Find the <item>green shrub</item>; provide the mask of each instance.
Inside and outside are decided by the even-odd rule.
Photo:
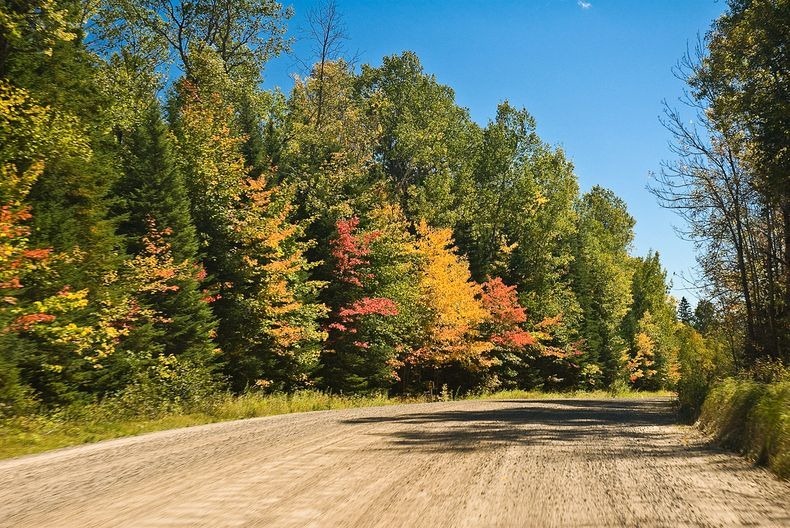
[[[734,450],[744,455],[751,460],[769,467],[781,477],[786,478],[790,477],[790,382],[786,381],[768,384],[747,380],[728,379],[712,387],[702,408],[699,423],[702,430],[710,434],[723,446]]]
[[[106,406],[112,407],[117,414],[126,417],[135,417],[158,418],[166,415],[201,411],[210,406],[218,392],[218,384],[212,374],[206,367],[169,355],[163,355],[152,359],[150,364],[136,374],[134,380],[115,397],[108,400]]]
[[[631,386],[625,379],[621,377],[617,377],[611,384],[608,388],[608,391],[612,397],[622,396],[632,391]]]
[[[719,344],[715,341],[706,339],[694,329],[686,325],[681,325],[676,333],[679,348],[678,355],[679,379],[677,383],[679,414],[681,419],[688,422],[692,422],[697,419],[707,395],[715,379],[719,379],[731,373],[732,368],[730,359]]]

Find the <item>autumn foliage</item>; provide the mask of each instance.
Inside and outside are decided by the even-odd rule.
[[[677,381],[677,348],[670,336],[673,323],[657,256],[644,261],[628,256],[634,223],[621,199],[598,186],[583,195],[564,151],[541,141],[529,112],[502,102],[493,121],[481,127],[456,102],[451,88],[441,85],[409,51],[357,69],[339,57],[323,60],[287,92],[261,89],[264,61],[285,48],[285,11],[249,12],[261,2],[240,3],[232,13],[206,12],[170,27],[145,25],[154,20],[138,1],[98,3],[90,17],[92,39],[80,40],[83,13],[53,0],[53,12],[16,13],[17,7],[0,7],[0,17],[13,28],[0,56],[0,413],[40,404],[56,406],[114,398],[172,409],[216,391],[292,391],[308,388],[347,393],[421,393],[445,386],[456,392],[522,388],[599,388],[621,378],[638,387],[669,386]],[[178,40],[195,34],[193,24],[229,30],[253,20],[274,31],[228,47]],[[176,61],[172,68],[154,66],[166,56]],[[633,274],[638,261],[651,268]]]
[[[327,350],[324,355],[326,365],[325,382],[331,387],[353,389],[353,385],[366,386],[372,389],[388,377],[388,361],[391,355],[391,344],[387,336],[381,333],[376,321],[399,315],[399,308],[393,299],[377,295],[376,271],[371,264],[372,245],[382,234],[377,231],[359,232],[359,218],[354,217],[347,219],[338,219],[335,226],[336,233],[330,241],[333,277],[343,289],[335,295],[336,303],[329,314]],[[339,370],[345,371],[355,383],[350,383],[338,374]]]
[[[413,351],[407,359],[409,364],[439,366],[455,362],[471,366],[483,367],[490,363],[488,352],[492,349],[492,343],[484,339],[478,327],[490,316],[480,299],[482,287],[471,280],[468,265],[464,259],[455,253],[451,230],[430,228],[424,221],[418,226],[418,238],[416,244],[416,254],[421,263],[419,282],[422,303],[426,308],[427,317],[423,343]]]
[[[489,314],[491,340],[494,345],[501,347],[518,349],[537,344],[537,342],[530,332],[525,331],[522,327],[527,320],[526,310],[519,303],[515,286],[508,286],[498,277],[483,283],[482,304]]]
[[[354,235],[359,225],[359,220],[356,216],[346,220],[338,220],[336,224],[337,236],[330,242],[331,248],[331,255],[335,262],[335,272],[337,280],[344,282],[353,286],[363,287],[363,280],[368,280],[374,278],[372,274],[363,272],[364,268],[369,264],[368,258],[370,254],[370,244],[381,234],[375,231],[362,235]]]

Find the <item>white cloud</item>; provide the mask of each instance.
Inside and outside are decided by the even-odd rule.
[[[592,7],[592,4],[589,2],[582,0],[577,0],[577,5],[583,9],[588,9]]]

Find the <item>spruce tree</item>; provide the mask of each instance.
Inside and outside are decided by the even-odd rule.
[[[70,29],[70,39],[45,42],[33,32],[11,49],[5,68],[16,86],[27,90],[40,104],[49,107],[52,113],[72,121],[74,132],[90,147],[87,153],[54,152],[46,159],[45,168],[33,187],[28,198],[33,211],[31,240],[38,245],[52,248],[57,251],[70,251],[78,247],[80,254],[79,264],[59,270],[62,280],[73,288],[90,287],[108,272],[118,268],[120,240],[115,236],[115,222],[109,214],[110,204],[109,191],[118,174],[117,148],[105,110],[110,102],[102,92],[96,79],[97,67],[95,57],[86,49],[80,24],[82,13],[78,2],[71,0],[59,0],[51,6],[63,26]]]
[[[273,166],[256,178],[244,155],[245,138],[235,127],[236,110],[231,101],[235,88],[215,53],[207,52],[195,57],[194,77],[181,79],[176,85],[170,105],[170,115],[178,143],[181,166],[188,186],[192,214],[206,268],[218,297],[211,308],[218,321],[217,341],[222,351],[223,365],[235,391],[254,386],[274,390],[285,390],[305,386],[318,359],[319,345],[324,336],[317,322],[326,310],[314,300],[320,283],[308,279],[308,271],[313,268],[304,255],[307,247],[302,226],[292,222],[292,192],[285,186],[276,186],[277,172]]]
[[[122,216],[118,231],[126,238],[128,253],[137,254],[144,250],[144,240],[152,228],[163,234],[175,263],[189,262],[195,267],[195,273],[181,278],[176,283],[177,289],[151,296],[148,300],[150,307],[164,317],[156,337],[164,353],[182,356],[204,363],[209,360],[214,347],[211,337],[214,327],[210,308],[203,299],[198,276],[201,269],[197,261],[197,244],[195,230],[190,215],[190,206],[183,178],[176,165],[168,130],[162,120],[158,104],[152,103],[140,125],[131,133],[125,142],[123,173],[115,189],[119,200],[119,212]]]
[[[690,304],[686,298],[682,297],[678,305],[677,314],[677,318],[682,322],[687,325],[691,325],[693,320],[693,313]]]
[[[630,291],[633,261],[627,253],[634,235],[635,220],[628,212],[625,202],[608,189],[596,186],[581,197],[576,206],[578,227],[574,250],[574,258],[570,267],[574,293],[579,301],[582,314],[580,332],[586,355],[580,358],[580,364],[594,363],[600,368],[604,385],[609,385],[619,377],[621,353],[629,341],[622,338],[620,331],[623,318],[627,315],[631,301]],[[626,335],[633,337],[633,332]]]

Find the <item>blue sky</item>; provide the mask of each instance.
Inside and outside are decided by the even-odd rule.
[[[426,70],[454,89],[458,104],[468,108],[473,119],[482,125],[495,115],[497,104],[504,99],[528,109],[537,120],[539,134],[547,142],[562,147],[573,162],[583,191],[598,183],[613,190],[626,201],[637,222],[633,254],[644,255],[650,249],[658,250],[674,284],[673,295],[695,297],[680,275],[690,276],[694,260],[692,243],[678,239],[672,228],[680,221],[672,212],[661,209],[646,189],[649,171],[659,171],[661,161],[672,157],[667,147],[668,135],[658,121],[664,99],[673,102],[682,94],[684,84],[673,76],[672,67],[726,7],[723,1],[707,0],[484,0],[389,1],[367,0],[336,0],[349,36],[348,50],[359,54],[359,62],[378,65],[383,56],[410,50],[417,52]],[[279,86],[287,91],[293,85],[289,75],[298,68],[292,57],[279,57],[266,66],[266,87]],[[305,13],[316,1],[291,1],[296,16],[288,23],[293,37],[305,23]],[[297,40],[293,52],[300,57],[308,57],[305,43]]]

